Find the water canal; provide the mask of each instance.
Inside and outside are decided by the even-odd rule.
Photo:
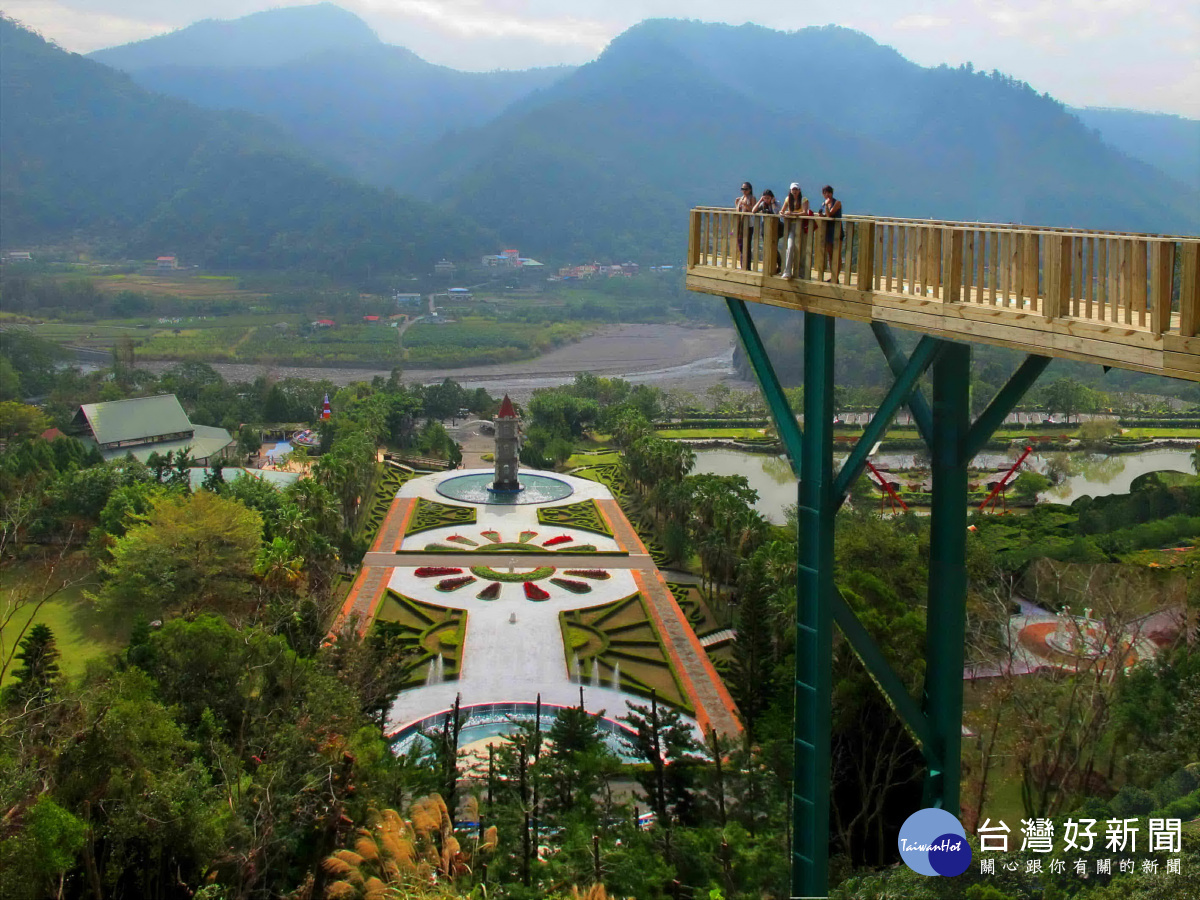
[[[1053,465],[1067,473],[1062,481],[1042,496],[1044,500],[1068,504],[1083,495],[1098,496],[1128,492],[1134,479],[1143,474],[1156,471],[1174,471],[1191,473],[1192,451],[1184,449],[1154,449],[1130,453],[1114,454],[1077,452],[1030,457],[1030,468],[1044,473]],[[782,524],[785,519],[784,508],[796,502],[795,478],[785,457],[728,449],[697,450],[693,474],[744,475],[760,496],[755,508],[773,523]],[[897,474],[915,466],[912,453],[878,454],[873,460],[876,465]],[[986,469],[998,469],[1016,461],[1002,453],[982,453],[976,459],[975,466]],[[838,455],[835,462],[845,457]]]

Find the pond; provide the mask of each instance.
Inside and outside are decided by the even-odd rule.
[[[1031,468],[1044,472],[1053,466],[1066,473],[1064,480],[1045,494],[1042,499],[1068,504],[1082,495],[1099,496],[1129,492],[1132,481],[1141,475],[1156,471],[1192,472],[1190,450],[1165,448],[1122,454],[1098,454],[1079,452],[1030,457]],[[744,475],[759,495],[755,508],[774,524],[785,522],[785,508],[797,502],[795,479],[785,457],[727,449],[697,450],[693,474]],[[874,460],[876,465],[895,471],[912,467],[913,454],[879,454]],[[984,453],[976,457],[975,465],[981,468],[1000,468],[1016,460],[999,453]],[[835,466],[844,457],[838,454],[835,458]]]
[[[1128,492],[1133,481],[1141,475],[1157,471],[1173,471],[1192,474],[1192,451],[1183,449],[1163,449],[1111,455],[1080,452],[1059,455],[1065,457],[1067,476],[1062,482],[1042,495],[1042,499],[1068,504],[1081,496],[1089,495],[1094,497]],[[1045,472],[1052,461],[1034,456],[1036,470]]]

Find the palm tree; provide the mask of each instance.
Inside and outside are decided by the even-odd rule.
[[[260,549],[254,569],[255,575],[259,577],[268,591],[277,594],[294,585],[298,579],[304,564],[304,559],[299,555],[295,542],[283,537],[276,537],[270,542],[263,545]]]

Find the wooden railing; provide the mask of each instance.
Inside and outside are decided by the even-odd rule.
[[[1200,325],[1200,238],[994,224],[852,216],[836,220],[808,216],[781,223],[779,217],[700,207],[690,212],[689,275],[702,269],[725,269],[729,280],[745,280],[747,275],[775,290],[803,290],[803,283],[825,282],[858,292],[1009,311],[1048,320],[1068,320],[1114,326],[1155,335],[1195,336]]]

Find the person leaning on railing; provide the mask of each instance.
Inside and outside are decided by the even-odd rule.
[[[830,223],[825,230],[825,254],[826,266],[831,270],[832,279],[825,279],[835,283],[838,281],[840,266],[840,255],[836,258],[833,253],[834,239],[834,232],[838,223]],[[834,190],[832,186],[827,185],[822,188],[823,202],[819,214],[824,217],[840,220],[843,213],[841,201],[834,198]],[[844,226],[841,233],[844,240]]]
[[[780,205],[777,201],[773,193],[770,189],[765,189],[761,197],[751,212],[760,213],[766,216],[777,216],[780,212]],[[779,268],[778,237],[777,238],[775,272],[769,274],[778,274]]]
[[[743,253],[743,228],[740,219],[735,222],[737,252],[740,265],[749,270],[751,262],[751,249],[753,242],[753,226],[748,227],[748,238],[750,245]],[[743,182],[741,188],[741,195],[735,202],[734,209],[739,212],[752,212],[756,203],[752,185],[748,182]]]
[[[797,183],[793,182],[782,204],[780,211],[785,226],[786,238],[786,250],[782,276],[786,280],[792,279],[796,272],[800,228],[794,220],[803,215],[806,201],[803,200],[801,186]],[[803,227],[807,230],[807,222]]]

